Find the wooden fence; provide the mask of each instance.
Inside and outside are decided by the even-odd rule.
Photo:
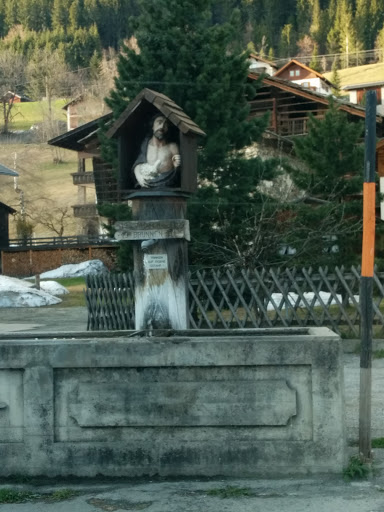
[[[326,326],[344,336],[358,336],[360,327],[360,269],[355,267],[347,270],[343,266],[332,269],[326,267],[315,269],[309,268],[246,270],[212,270],[190,273],[189,288],[189,315],[190,327],[194,329],[220,329],[295,326]],[[111,274],[106,276],[87,276],[86,298],[88,310],[88,329],[97,330],[134,329],[134,289],[132,274]],[[383,336],[384,332],[384,273],[376,273],[374,277],[374,336]]]

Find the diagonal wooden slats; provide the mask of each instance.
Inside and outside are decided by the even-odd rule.
[[[327,326],[339,333],[347,332],[358,336],[360,320],[359,288],[360,282],[360,267],[346,268],[342,267],[328,268],[257,269],[205,270],[196,272],[189,276],[189,320],[191,329],[210,329],[255,328],[281,326]],[[111,274],[96,276],[87,276],[85,295],[88,312],[88,330],[129,330],[135,328],[134,307],[134,282],[132,273]],[[376,333],[384,333],[384,287],[383,283],[384,273],[374,275],[374,293],[373,308]]]

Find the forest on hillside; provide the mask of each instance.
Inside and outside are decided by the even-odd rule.
[[[242,29],[238,33],[237,43],[271,59],[324,54],[351,53],[375,48],[384,49],[384,0],[212,0],[211,19],[207,22],[220,25],[230,18],[236,8],[240,13]],[[0,50],[11,50],[20,54],[29,61],[40,50],[59,51],[69,68],[73,70],[86,67],[97,67],[99,60],[106,49],[118,50],[123,42],[135,34],[135,20],[141,11],[141,4],[154,0],[0,0]],[[180,21],[180,25],[189,23],[186,19]]]

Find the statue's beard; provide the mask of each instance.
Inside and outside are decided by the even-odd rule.
[[[161,130],[157,130],[154,132],[154,136],[159,140],[163,140],[165,137],[165,135],[163,131]]]

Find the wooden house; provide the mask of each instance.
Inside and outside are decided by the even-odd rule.
[[[0,248],[5,248],[9,247],[9,215],[16,213],[16,210],[5,204],[0,201]]]
[[[77,128],[94,120],[107,113],[107,108],[103,100],[94,96],[84,94],[75,98],[64,105],[62,109],[66,111],[67,123],[67,130],[69,131]]]
[[[278,68],[274,63],[252,53],[249,57],[249,70],[252,72],[263,73],[267,74],[271,76],[277,72]]]
[[[10,91],[7,92],[7,93],[3,95],[0,99],[1,103],[15,103],[32,102],[32,99],[25,95],[20,94]]]
[[[77,202],[72,206],[75,216],[78,220],[78,234],[91,235],[97,234],[100,229],[100,219],[97,211],[96,198],[98,203],[118,201],[117,180],[110,166],[101,159],[99,140],[97,134],[100,122],[110,120],[113,115],[109,114],[84,124],[68,132],[48,141],[49,144],[66,149],[76,151],[78,156],[78,165],[77,172],[72,173],[73,184],[77,187]]]
[[[272,154],[278,148],[289,154],[293,154],[293,137],[305,135],[308,130],[308,119],[311,114],[319,118],[323,117],[329,105],[329,98],[324,95],[294,83],[275,76],[264,76],[261,87],[257,91],[256,97],[250,100],[250,117],[257,116],[269,115],[269,125],[263,136],[263,143],[265,150],[265,154]],[[89,195],[90,186],[95,187],[98,204],[120,202],[122,198],[116,175],[108,164],[102,158],[100,152],[100,142],[97,134],[99,125],[99,118],[48,141],[52,145],[76,151],[79,159],[78,172],[72,173],[73,183],[79,188],[77,204],[73,206],[75,216],[86,220],[90,218],[97,219],[96,205],[93,200],[93,195]],[[365,119],[365,107],[341,101],[338,104],[352,122]],[[377,138],[384,138],[384,117],[378,114],[376,118]],[[248,80],[258,80],[260,74],[250,73]],[[107,114],[102,119],[107,122],[112,120],[112,114]],[[85,192],[82,187],[87,187],[87,198],[84,197]],[[131,184],[126,182],[125,187],[130,190]]]
[[[277,71],[274,74],[275,77],[293,82],[301,86],[317,92],[321,94],[328,95],[332,94],[332,89],[334,85],[320,73],[312,69],[300,62],[294,59],[292,59]]]
[[[365,105],[365,95],[367,91],[375,91],[377,100],[377,112],[384,115],[384,81],[380,81],[378,82],[373,82],[356,84],[352,84],[342,87],[342,90],[348,92],[349,96],[349,100],[351,103]]]
[[[309,116],[312,115],[321,119],[329,106],[329,98],[325,95],[282,78],[275,75],[274,77],[267,76],[263,78],[262,85],[257,91],[256,97],[250,101],[250,116],[262,116],[269,112],[269,123],[268,132],[269,136],[273,135],[289,139],[294,136],[305,135],[308,131],[308,124]],[[360,105],[335,100],[342,111],[346,112],[350,121],[354,122],[365,119],[365,108]],[[384,117],[377,113],[376,124],[378,137],[384,137]],[[249,80],[259,80],[259,74],[250,73]]]

